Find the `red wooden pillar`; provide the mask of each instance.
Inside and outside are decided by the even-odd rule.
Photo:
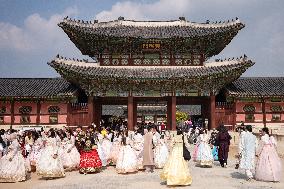
[[[237,111],[236,106],[237,108],[237,100],[235,99],[233,106],[233,130],[235,130],[236,126],[236,121],[237,117],[236,113]]]
[[[172,126],[171,121],[172,116],[171,113],[172,115],[171,108],[171,99],[169,96],[167,103],[167,130],[171,130],[172,129],[171,124]]]
[[[15,102],[13,98],[11,101],[11,126],[14,125],[15,119],[15,111],[14,113],[15,106]]]
[[[172,99],[171,102],[171,115],[172,129],[174,132],[176,129],[176,96],[172,96],[171,99]]]
[[[133,99],[134,103],[133,101],[133,121],[135,127],[137,124],[137,101],[136,103],[135,99]]]
[[[133,113],[134,109],[134,105],[133,96],[128,96],[128,103],[127,108],[128,112],[127,110],[128,114],[128,120],[127,118],[128,122],[127,120],[128,126],[128,130],[134,130],[134,117],[133,119],[134,111]]]
[[[262,107],[263,121],[264,127],[266,127],[266,109],[265,105],[266,107],[265,98],[263,98],[262,101]]]
[[[67,101],[67,116],[66,123],[67,121],[66,125],[69,126],[71,125],[72,109],[70,100],[68,103]],[[75,124],[73,123],[72,123],[73,125]]]
[[[94,117],[93,121],[97,127],[100,126],[101,117],[102,113],[102,104],[99,97],[93,97],[95,98],[93,102],[94,106]]]
[[[215,105],[215,95],[211,94],[210,97],[210,114],[209,129],[211,129],[216,128],[215,113],[215,108],[216,110]]]
[[[95,114],[94,109],[94,97],[92,96],[88,96],[88,123],[89,125],[94,122],[94,112]],[[81,124],[80,122],[79,124]]]
[[[41,106],[41,102],[39,99],[37,102],[37,114],[36,121],[36,125],[40,125],[40,118]]]

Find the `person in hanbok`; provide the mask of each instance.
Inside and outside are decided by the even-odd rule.
[[[252,134],[252,126],[247,124],[245,132],[243,132],[241,138],[240,137],[239,150],[240,163],[239,167],[240,169],[244,169],[247,177],[247,180],[250,181],[253,177],[253,170],[255,170],[255,161],[256,149],[258,145],[258,142],[256,136]]]
[[[133,148],[135,151],[137,158],[138,169],[141,170],[143,170],[144,169],[143,164],[143,151],[144,139],[142,134],[140,133],[143,132],[139,130],[135,133],[133,143]]]
[[[281,180],[282,176],[282,167],[281,160],[278,155],[276,148],[277,143],[276,142],[273,136],[269,136],[269,132],[268,128],[263,128],[261,131],[262,137],[261,135],[261,140],[258,147],[257,154],[258,159],[257,160],[255,174],[255,178],[256,180],[272,182],[278,182]]]
[[[3,155],[6,147],[6,144],[2,137],[1,133],[0,136],[0,160]]]
[[[103,138],[104,138],[102,134],[98,134],[96,135],[96,139],[97,151],[99,156],[102,162],[102,166],[104,167],[107,166],[108,162],[107,164],[107,159],[103,149],[102,144]]]
[[[200,133],[199,128],[196,128],[194,131],[194,138],[193,142],[194,146],[192,158],[194,162],[195,161],[196,163],[197,159],[199,146],[201,142],[200,140],[199,133],[199,131]]]
[[[209,142],[209,143],[211,147],[214,160],[214,161],[218,161],[218,153],[217,142],[217,138],[218,132],[214,127],[210,137]]]
[[[196,157],[197,164],[195,165],[202,167],[212,167],[214,161],[211,149],[208,143],[209,141],[209,137],[205,129],[200,131],[199,140],[198,138],[199,143],[197,153],[197,159]]]
[[[66,133],[66,137],[62,140],[64,141],[64,145],[62,155],[62,160],[65,171],[72,171],[77,169],[79,165],[80,161],[80,154],[77,149],[75,145],[75,138],[73,135],[72,131],[67,130]]]
[[[105,156],[105,159],[108,160],[110,156],[112,145],[111,139],[112,137],[112,133],[105,133],[107,134],[103,135],[103,138],[101,144],[103,152]]]
[[[121,146],[116,165],[116,169],[117,173],[121,174],[132,173],[137,172],[138,170],[137,158],[134,150],[131,146],[131,141],[129,137],[128,136],[128,132],[129,131],[125,130],[123,132],[122,142],[122,146]]]
[[[231,137],[228,132],[224,125],[220,125],[219,129],[218,127],[219,133],[217,135],[216,139],[216,143],[218,147],[218,158],[220,163],[222,167],[227,167],[227,163],[229,148]]]
[[[115,131],[113,140],[111,149],[109,157],[108,162],[110,165],[116,165],[117,160],[121,145],[121,138],[122,138],[119,132]]]
[[[41,153],[42,150],[44,146],[43,142],[41,137],[38,136],[38,134],[34,134],[37,135],[35,139],[35,141],[33,145],[30,153],[28,157],[32,168],[32,171],[35,171],[37,162]]]
[[[157,145],[154,150],[154,159],[155,167],[159,169],[162,169],[164,166],[168,158],[169,154],[169,152],[166,144],[164,139],[164,135],[162,135],[160,139],[157,141]]]
[[[172,144],[173,148],[162,171],[160,174],[160,178],[162,181],[166,181],[166,182],[168,186],[185,185],[191,185],[192,181],[192,176],[191,178],[189,167],[183,156],[183,147],[184,149],[183,142],[183,138],[182,131],[177,131],[177,135],[172,139]]]
[[[171,131],[166,130],[165,133],[164,139],[166,144],[169,151],[171,151],[171,142],[172,138],[170,132]]]
[[[154,162],[154,151],[153,151],[155,147],[154,145],[153,138],[153,132],[154,130],[152,126],[150,126],[148,127],[148,131],[144,136],[143,154],[143,166],[146,170],[146,172],[154,172],[154,170],[153,170],[155,165]]]
[[[11,143],[8,148],[7,154],[3,156],[0,160],[0,182],[17,182],[24,181],[27,179],[28,173],[29,170],[25,160],[22,154],[16,133],[11,133],[10,136]]]
[[[80,161],[79,168],[79,172],[84,174],[91,173],[99,172],[102,168],[102,163],[100,158],[96,149],[98,147],[88,138],[86,138],[83,148],[81,151]]]
[[[56,138],[56,134],[54,130],[50,130],[48,134],[50,135],[47,138],[46,135],[43,139],[45,144],[45,146],[42,150],[41,154],[37,162],[36,169],[37,174],[42,178],[48,179],[53,178],[58,178],[65,177],[65,172],[63,166],[62,160],[61,159],[58,155],[58,143]]]

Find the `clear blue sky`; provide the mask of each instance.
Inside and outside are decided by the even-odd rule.
[[[51,68],[46,63],[54,58],[57,53],[72,58],[84,58],[79,51],[62,30],[56,25],[61,19],[67,15],[72,18],[87,20],[92,20],[97,19],[101,21],[117,19],[119,16],[123,16],[127,19],[148,20],[172,20],[176,19],[180,16],[185,16],[187,20],[198,22],[226,20],[238,17],[247,25],[237,36],[217,57],[213,57],[212,60],[216,58],[235,57],[245,54],[257,63],[242,76],[284,76],[284,24],[283,20],[284,16],[284,0],[160,0],[152,1],[148,0],[140,1],[88,0],[0,0],[0,77],[58,77],[59,75]]]

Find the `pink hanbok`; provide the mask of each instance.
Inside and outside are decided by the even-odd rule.
[[[274,138],[273,137],[269,137],[269,135],[265,134],[265,135],[261,137],[261,142],[259,146],[258,151],[257,153],[259,157],[256,164],[256,169],[255,176],[256,180],[267,181],[279,182],[281,180],[282,172],[282,168],[281,161],[277,153],[276,146],[276,142]]]

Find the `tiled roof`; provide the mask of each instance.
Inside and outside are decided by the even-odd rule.
[[[225,88],[229,96],[246,97],[263,97],[276,96],[274,97],[280,96],[284,97],[284,77],[242,77],[235,81],[230,84]]]
[[[68,82],[62,78],[0,78],[0,97],[42,97],[46,98],[51,97],[59,97],[74,96],[74,95],[77,90],[75,87]]]
[[[185,37],[193,37],[204,36],[227,32],[232,31],[237,31],[243,28],[245,25],[238,20],[239,19],[221,23],[196,23],[183,20],[165,21],[144,21],[122,20],[116,20],[107,22],[93,23],[87,21],[73,20],[69,19],[65,19],[59,23],[60,27],[67,31],[74,29],[74,31],[80,31],[100,36],[119,37],[147,38],[152,38],[157,39],[162,38]]]
[[[222,62],[206,63],[205,66],[100,66],[96,63],[83,62],[67,60],[65,59],[57,58],[48,64],[60,73],[63,69],[64,70],[71,73],[81,74],[79,75],[88,77],[97,78],[105,78],[132,79],[167,79],[183,79],[199,77],[206,76],[212,76],[224,73],[237,71],[239,75],[248,68],[254,64],[252,61],[245,58],[234,60]],[[239,70],[243,70],[240,74]]]
[[[82,53],[83,55],[87,55],[98,58],[100,54],[136,54],[141,52],[144,43],[148,41],[155,40],[161,45],[161,50],[165,52],[174,51],[173,53],[186,53],[191,52],[204,54],[206,59],[220,53],[231,41],[245,25],[238,19],[221,23],[196,23],[183,20],[167,21],[143,21],[117,20],[106,22],[94,22],[66,19],[66,18],[58,24]]]

